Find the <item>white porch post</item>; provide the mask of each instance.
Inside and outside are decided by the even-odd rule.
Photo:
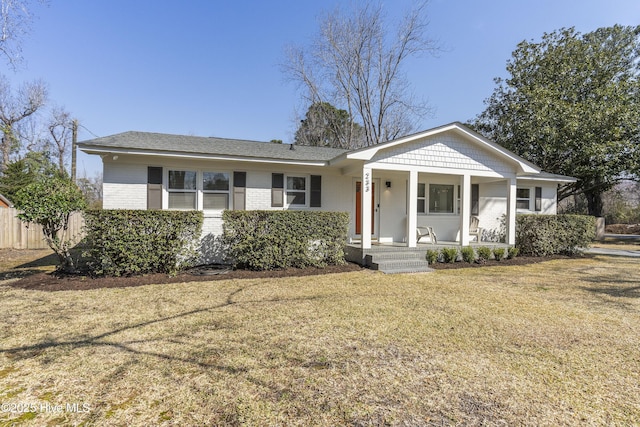
[[[506,224],[506,243],[510,245],[515,245],[516,216],[516,190],[517,186],[516,183],[517,181],[515,177],[507,179],[507,201]]]
[[[362,171],[361,206],[361,245],[362,249],[371,249],[371,234],[372,222],[371,224],[372,214],[371,207],[372,201],[372,171],[370,168],[364,167]]]
[[[414,248],[417,247],[417,236],[416,232],[417,224],[417,200],[418,178],[418,172],[414,169],[409,171],[407,202],[407,231],[406,229],[407,243],[408,247]]]
[[[470,237],[469,232],[470,228],[471,196],[471,176],[468,174],[464,174],[461,178],[461,193],[460,201],[461,205],[460,210],[460,242],[461,246],[468,246],[470,242]]]

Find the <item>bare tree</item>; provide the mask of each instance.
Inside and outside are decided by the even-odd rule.
[[[52,140],[50,145],[52,154],[57,158],[60,171],[65,173],[67,160],[70,157],[72,146],[73,120],[70,113],[61,107],[54,107],[51,112],[51,117],[47,127]]]
[[[413,96],[403,68],[409,59],[427,53],[433,54],[439,50],[437,44],[425,35],[427,24],[424,3],[405,14],[403,21],[397,24],[387,22],[382,6],[369,4],[357,5],[347,13],[339,9],[325,16],[320,23],[320,31],[312,44],[306,47],[289,47],[283,70],[289,79],[298,84],[308,105],[327,102],[347,111],[349,116],[362,123],[365,136],[364,145],[373,145],[414,131],[416,119],[428,115],[431,110],[426,104]],[[349,149],[360,144],[348,131]],[[351,130],[353,135],[357,133],[355,121]],[[388,32],[391,28],[396,29],[395,35]]]
[[[23,84],[15,94],[9,84],[8,79],[0,74],[0,130],[2,133],[0,148],[2,155],[0,166],[0,173],[4,171],[10,160],[11,153],[18,150],[20,146],[20,140],[17,136],[16,131],[16,125],[21,121],[29,117],[35,113],[45,104],[47,97],[47,89],[45,84],[41,81],[35,81]]]
[[[22,50],[21,45],[22,39],[30,32],[32,21],[32,15],[30,11],[32,1],[28,0],[0,0],[0,53],[14,69],[22,61]]]

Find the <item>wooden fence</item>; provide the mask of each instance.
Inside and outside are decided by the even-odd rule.
[[[23,222],[15,216],[20,212],[13,208],[0,208],[0,249],[5,249],[9,248],[16,249],[45,249],[49,247],[44,239],[41,225],[29,224]],[[71,217],[67,236],[78,242],[84,235],[83,227],[84,225],[84,219],[81,213],[74,213]]]

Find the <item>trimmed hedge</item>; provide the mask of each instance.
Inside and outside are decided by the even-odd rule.
[[[588,248],[595,237],[595,217],[580,215],[517,215],[516,220],[516,245],[521,255],[544,256],[559,254],[574,255],[583,249]]]
[[[237,267],[253,270],[266,270],[293,267],[301,268],[311,266],[320,267],[345,263],[344,256],[350,214],[344,212],[294,211],[223,211],[224,226],[223,241],[227,251],[228,261]]]
[[[89,257],[88,264],[92,272],[97,275],[124,276],[159,272],[173,274],[190,263],[195,256],[201,234],[203,215],[201,211],[121,210],[93,210],[84,212],[89,250],[84,255]]]

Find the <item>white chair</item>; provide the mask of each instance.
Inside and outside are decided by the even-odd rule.
[[[419,243],[422,238],[424,238],[429,237],[431,245],[432,244],[437,244],[437,237],[432,227],[425,226],[427,227],[417,227],[416,232],[417,230],[417,243]]]
[[[482,230],[483,230],[479,225],[479,218],[475,216],[472,216],[470,220],[469,235],[471,236],[475,236],[477,242],[480,242],[482,238]]]

